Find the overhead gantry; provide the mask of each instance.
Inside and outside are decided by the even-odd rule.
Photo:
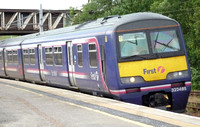
[[[39,32],[40,25],[39,22],[39,10],[33,10],[15,9],[0,9],[0,35],[21,35],[28,34],[32,33]],[[43,21],[43,27],[44,31],[50,30],[63,27],[66,26],[66,22],[67,20],[70,21],[70,15],[69,17],[70,10],[43,10],[43,18],[42,23]]]

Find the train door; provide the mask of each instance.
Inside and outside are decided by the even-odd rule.
[[[101,91],[104,89],[103,86],[105,84],[102,84],[100,68],[101,68],[100,61],[101,60],[100,57],[99,46],[96,38],[92,38],[88,39],[89,38],[85,38],[81,39],[77,39],[72,41],[73,47],[71,44],[71,50],[72,48],[71,55],[71,64],[73,64],[73,77],[75,78],[76,86],[77,86],[81,89],[89,89],[93,91]]]
[[[73,47],[74,49],[72,42],[73,41],[68,41],[67,43],[67,47],[68,61],[68,69],[69,79],[71,86],[76,86],[75,71],[75,64],[76,62],[74,58]]]
[[[44,68],[44,63],[43,58],[42,47],[40,43],[37,47],[38,48],[38,52],[39,56],[38,54],[39,58],[39,69],[40,71],[39,70],[40,76],[42,81],[45,81]]]

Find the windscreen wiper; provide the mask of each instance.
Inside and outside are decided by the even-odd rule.
[[[156,43],[157,43],[164,46],[175,50],[179,50],[179,49],[172,46],[167,45],[169,44],[162,43],[157,41]]]
[[[154,47],[154,51],[155,50],[157,42],[158,42],[157,39],[158,41],[159,31],[156,36]]]
[[[169,45],[172,41],[174,38],[174,34],[173,37],[167,44],[164,45],[167,45],[163,48],[163,52],[167,47],[172,49],[179,50],[179,49],[174,48],[176,47],[169,46]]]
[[[128,42],[132,44],[138,45],[137,40],[137,38],[135,42],[128,40],[124,41],[127,42]]]

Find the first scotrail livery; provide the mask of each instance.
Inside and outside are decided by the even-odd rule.
[[[186,49],[180,25],[178,22],[163,15],[152,13],[136,13],[120,16],[110,16],[81,24],[59,29],[3,40],[0,42],[0,76],[4,77],[8,77],[20,80],[42,83],[79,89],[81,91],[86,91],[98,95],[108,95],[112,97],[126,102],[153,107],[163,107],[168,110],[179,112],[185,111],[186,106],[191,88],[191,80],[190,71]]]

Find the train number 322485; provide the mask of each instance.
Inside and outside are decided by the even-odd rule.
[[[186,91],[188,89],[185,87],[179,87],[175,88],[173,88],[172,87],[171,92],[173,92]]]

